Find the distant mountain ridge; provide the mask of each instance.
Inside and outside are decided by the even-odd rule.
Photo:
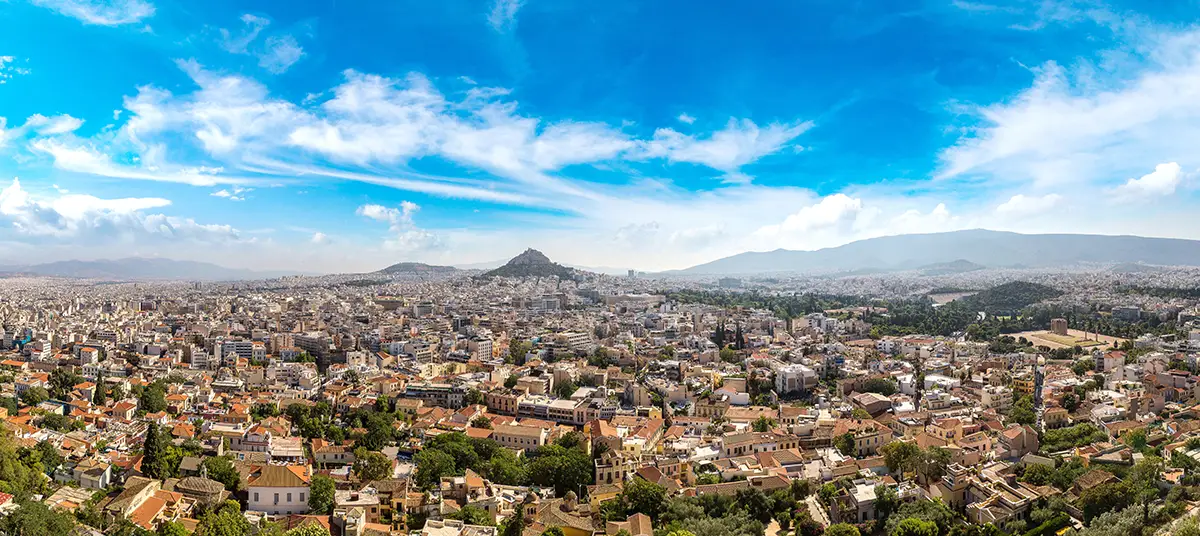
[[[845,271],[868,267],[908,270],[944,263],[966,262],[989,267],[1051,267],[1085,263],[1142,263],[1152,265],[1177,265],[1200,266],[1200,241],[1195,240],[1078,234],[1028,234],[983,230],[967,230],[943,233],[890,236],[856,241],[842,246],[811,251],[778,250],[767,252],[746,252],[670,273],[688,275],[755,274],[791,272]]]
[[[537,250],[530,248],[512,259],[502,266],[481,275],[485,277],[557,277],[561,279],[571,279],[579,273],[575,270],[553,262],[545,255]]]
[[[290,275],[306,275],[300,272],[258,271],[223,267],[212,263],[154,258],[131,258],[94,260],[90,261],[70,260],[31,265],[0,266],[0,272],[67,278],[90,279],[140,280],[184,280],[225,281],[269,279]]]

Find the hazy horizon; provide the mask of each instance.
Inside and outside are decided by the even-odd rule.
[[[1003,231],[1200,238],[1194,219],[1196,200],[1193,108],[1200,108],[1200,29],[1191,23],[1200,7],[1164,7],[1132,2],[980,2],[909,0],[847,10],[838,5],[768,1],[748,7],[718,3],[617,1],[600,6],[536,0],[341,3],[216,1],[187,6],[148,0],[41,0],[3,4],[9,30],[0,40],[0,234],[8,264],[150,256],[260,270],[371,271],[403,260],[453,266],[496,262],[533,246],[563,264],[659,271],[685,268],[746,251],[815,250],[880,236],[984,228]]]

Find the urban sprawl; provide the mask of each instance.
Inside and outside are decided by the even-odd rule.
[[[18,276],[0,278],[0,532],[7,535],[572,536],[927,536],[1200,534],[1200,323],[1200,270],[1089,265],[1075,269],[701,278],[600,275],[560,266],[531,250],[494,272],[439,270],[417,264],[377,273],[222,283],[105,281]]]

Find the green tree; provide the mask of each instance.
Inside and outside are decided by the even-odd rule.
[[[49,379],[51,397],[62,400],[67,400],[77,384],[82,383],[82,377],[65,368],[57,368],[51,372]]]
[[[169,476],[164,457],[163,441],[160,439],[158,425],[156,422],[150,422],[147,427],[143,443],[143,456],[141,466],[142,473],[150,478],[159,479],[163,479]]]
[[[902,520],[915,519],[934,523],[937,527],[940,534],[948,534],[953,526],[957,523],[958,515],[940,501],[920,500],[905,503],[890,516],[886,523],[886,532],[890,534],[894,532]]]
[[[1077,504],[1084,513],[1085,521],[1090,522],[1099,515],[1112,511],[1122,510],[1131,504],[1132,500],[1129,487],[1125,482],[1102,484],[1083,491]]]
[[[732,363],[739,363],[738,355],[737,351],[731,346],[728,345],[721,348],[719,352],[719,357],[723,362]]]
[[[421,489],[431,489],[440,484],[440,479],[444,476],[451,476],[455,474],[455,461],[453,457],[443,451],[435,449],[425,449],[416,454],[414,458],[416,469],[414,480]]]
[[[92,403],[98,406],[105,406],[107,402],[107,396],[106,387],[103,374],[102,373],[97,376],[96,387],[93,396]]]
[[[752,488],[736,490],[735,498],[736,502],[742,510],[746,512],[750,518],[754,519],[764,524],[769,523],[773,516],[770,500],[760,490]]]
[[[1036,423],[1036,414],[1034,410],[1032,397],[1026,395],[1018,399],[1009,410],[1008,417],[1009,421],[1025,425]]]
[[[360,447],[355,450],[354,454],[356,459],[353,467],[353,471],[360,482],[368,482],[385,479],[391,476],[392,472],[392,463],[388,458],[379,452],[369,451],[366,448]]]
[[[514,373],[509,375],[505,380],[504,385],[506,389],[512,389],[516,387],[519,380],[520,376]]]
[[[456,512],[446,515],[447,518],[461,521],[465,524],[471,525],[492,526],[494,525],[491,515],[486,511],[478,506],[470,505],[466,505]]]
[[[309,495],[307,504],[312,512],[317,515],[326,515],[331,514],[334,506],[334,498],[336,490],[336,483],[330,478],[323,475],[315,475],[311,481]]]
[[[182,523],[172,521],[168,521],[160,525],[156,533],[159,536],[188,536],[191,534]]]
[[[53,475],[55,471],[63,462],[64,458],[56,447],[48,441],[44,440],[38,443],[35,448],[39,454],[41,463],[47,475]]]
[[[529,466],[529,472],[533,484],[554,487],[556,496],[563,496],[568,491],[574,491],[578,494],[582,492],[584,487],[591,484],[594,477],[594,463],[591,457],[580,449],[569,449],[556,445],[550,445],[539,448],[535,453],[534,459]]]
[[[860,531],[855,526],[844,523],[837,523],[829,526],[824,532],[824,536],[861,536]]]
[[[924,483],[929,483],[934,482],[941,479],[952,460],[952,455],[949,450],[934,446],[923,449],[915,461],[915,470]]]
[[[574,381],[567,379],[561,382],[557,382],[554,386],[554,393],[561,398],[570,398],[578,388]]]
[[[35,406],[50,399],[50,393],[44,388],[39,386],[35,386],[26,389],[21,393],[20,398],[21,402],[27,406]]]
[[[890,472],[902,474],[907,471],[913,471],[916,459],[920,456],[921,452],[920,447],[916,443],[904,441],[893,441],[880,447],[879,449]]]
[[[119,401],[124,399],[126,394],[125,390],[121,383],[113,386],[112,391],[112,397],[114,401]]]
[[[893,381],[885,378],[874,378],[863,383],[861,388],[863,392],[880,394],[884,396],[892,396],[898,392],[896,385]]]
[[[752,424],[752,427],[755,432],[768,432],[776,426],[775,420],[761,414]]]
[[[475,428],[488,429],[492,429],[492,422],[486,415],[481,415],[471,420],[471,426]]]
[[[550,527],[542,532],[541,536],[565,536],[561,528],[559,527]]]
[[[639,512],[650,516],[652,520],[657,521],[666,503],[666,490],[662,486],[645,480],[641,478],[635,478],[626,485],[621,495],[621,500],[626,505],[626,515]]]
[[[71,515],[52,510],[40,502],[29,501],[20,503],[20,507],[8,515],[0,519],[0,532],[16,536],[66,535],[71,533],[75,525],[75,520]]]
[[[842,454],[849,456],[855,455],[856,449],[856,444],[854,435],[851,431],[844,434],[836,437],[835,436],[833,444]]]
[[[514,513],[506,519],[500,528],[499,532],[499,536],[522,536],[525,527],[524,518],[524,514],[525,504],[514,505]]]
[[[880,522],[885,522],[899,507],[901,503],[899,496],[896,490],[886,485],[877,485],[874,490],[876,498],[875,502],[877,514],[882,521]]]
[[[937,525],[931,522],[910,518],[900,522],[896,529],[891,532],[891,536],[938,536],[939,532]]]
[[[159,382],[155,382],[144,388],[139,398],[139,410],[149,413],[155,413],[165,411],[167,407],[165,396],[165,387]]]
[[[477,389],[471,388],[467,390],[464,396],[464,403],[467,405],[478,405],[484,403],[484,395]]]
[[[242,514],[239,504],[235,501],[226,501],[217,511],[211,511],[202,516],[195,532],[196,536],[250,536],[252,532],[252,527]]]
[[[1073,392],[1068,392],[1062,397],[1061,404],[1063,408],[1070,412],[1075,411],[1079,405],[1079,397]]]
[[[330,531],[321,525],[314,523],[309,523],[289,530],[284,533],[284,536],[330,536]],[[261,532],[258,536],[262,536]]]
[[[227,491],[234,492],[238,491],[241,485],[240,479],[240,475],[228,457],[218,457],[214,456],[205,458],[202,463],[206,471],[209,478],[218,482],[222,483]]]
[[[1040,464],[1030,464],[1025,467],[1024,473],[1019,480],[1036,486],[1041,486],[1048,485],[1054,472],[1053,468]]]
[[[532,350],[532,345],[527,341],[514,341],[509,342],[509,356],[507,362],[518,365],[524,365],[527,354]]]

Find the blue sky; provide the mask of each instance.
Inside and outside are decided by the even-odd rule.
[[[563,263],[651,270],[680,268],[747,250],[813,249],[881,235],[984,227],[1023,232],[1080,232],[1197,238],[1194,147],[1200,136],[1200,33],[1192,23],[1200,9],[1193,1],[1150,7],[1133,2],[921,0],[773,2],[486,0],[473,1],[167,2],[150,0],[6,0],[0,11],[0,233],[5,263],[140,255],[200,260],[238,267],[332,271],[370,270],[407,259],[446,264],[492,262],[535,246]]]

